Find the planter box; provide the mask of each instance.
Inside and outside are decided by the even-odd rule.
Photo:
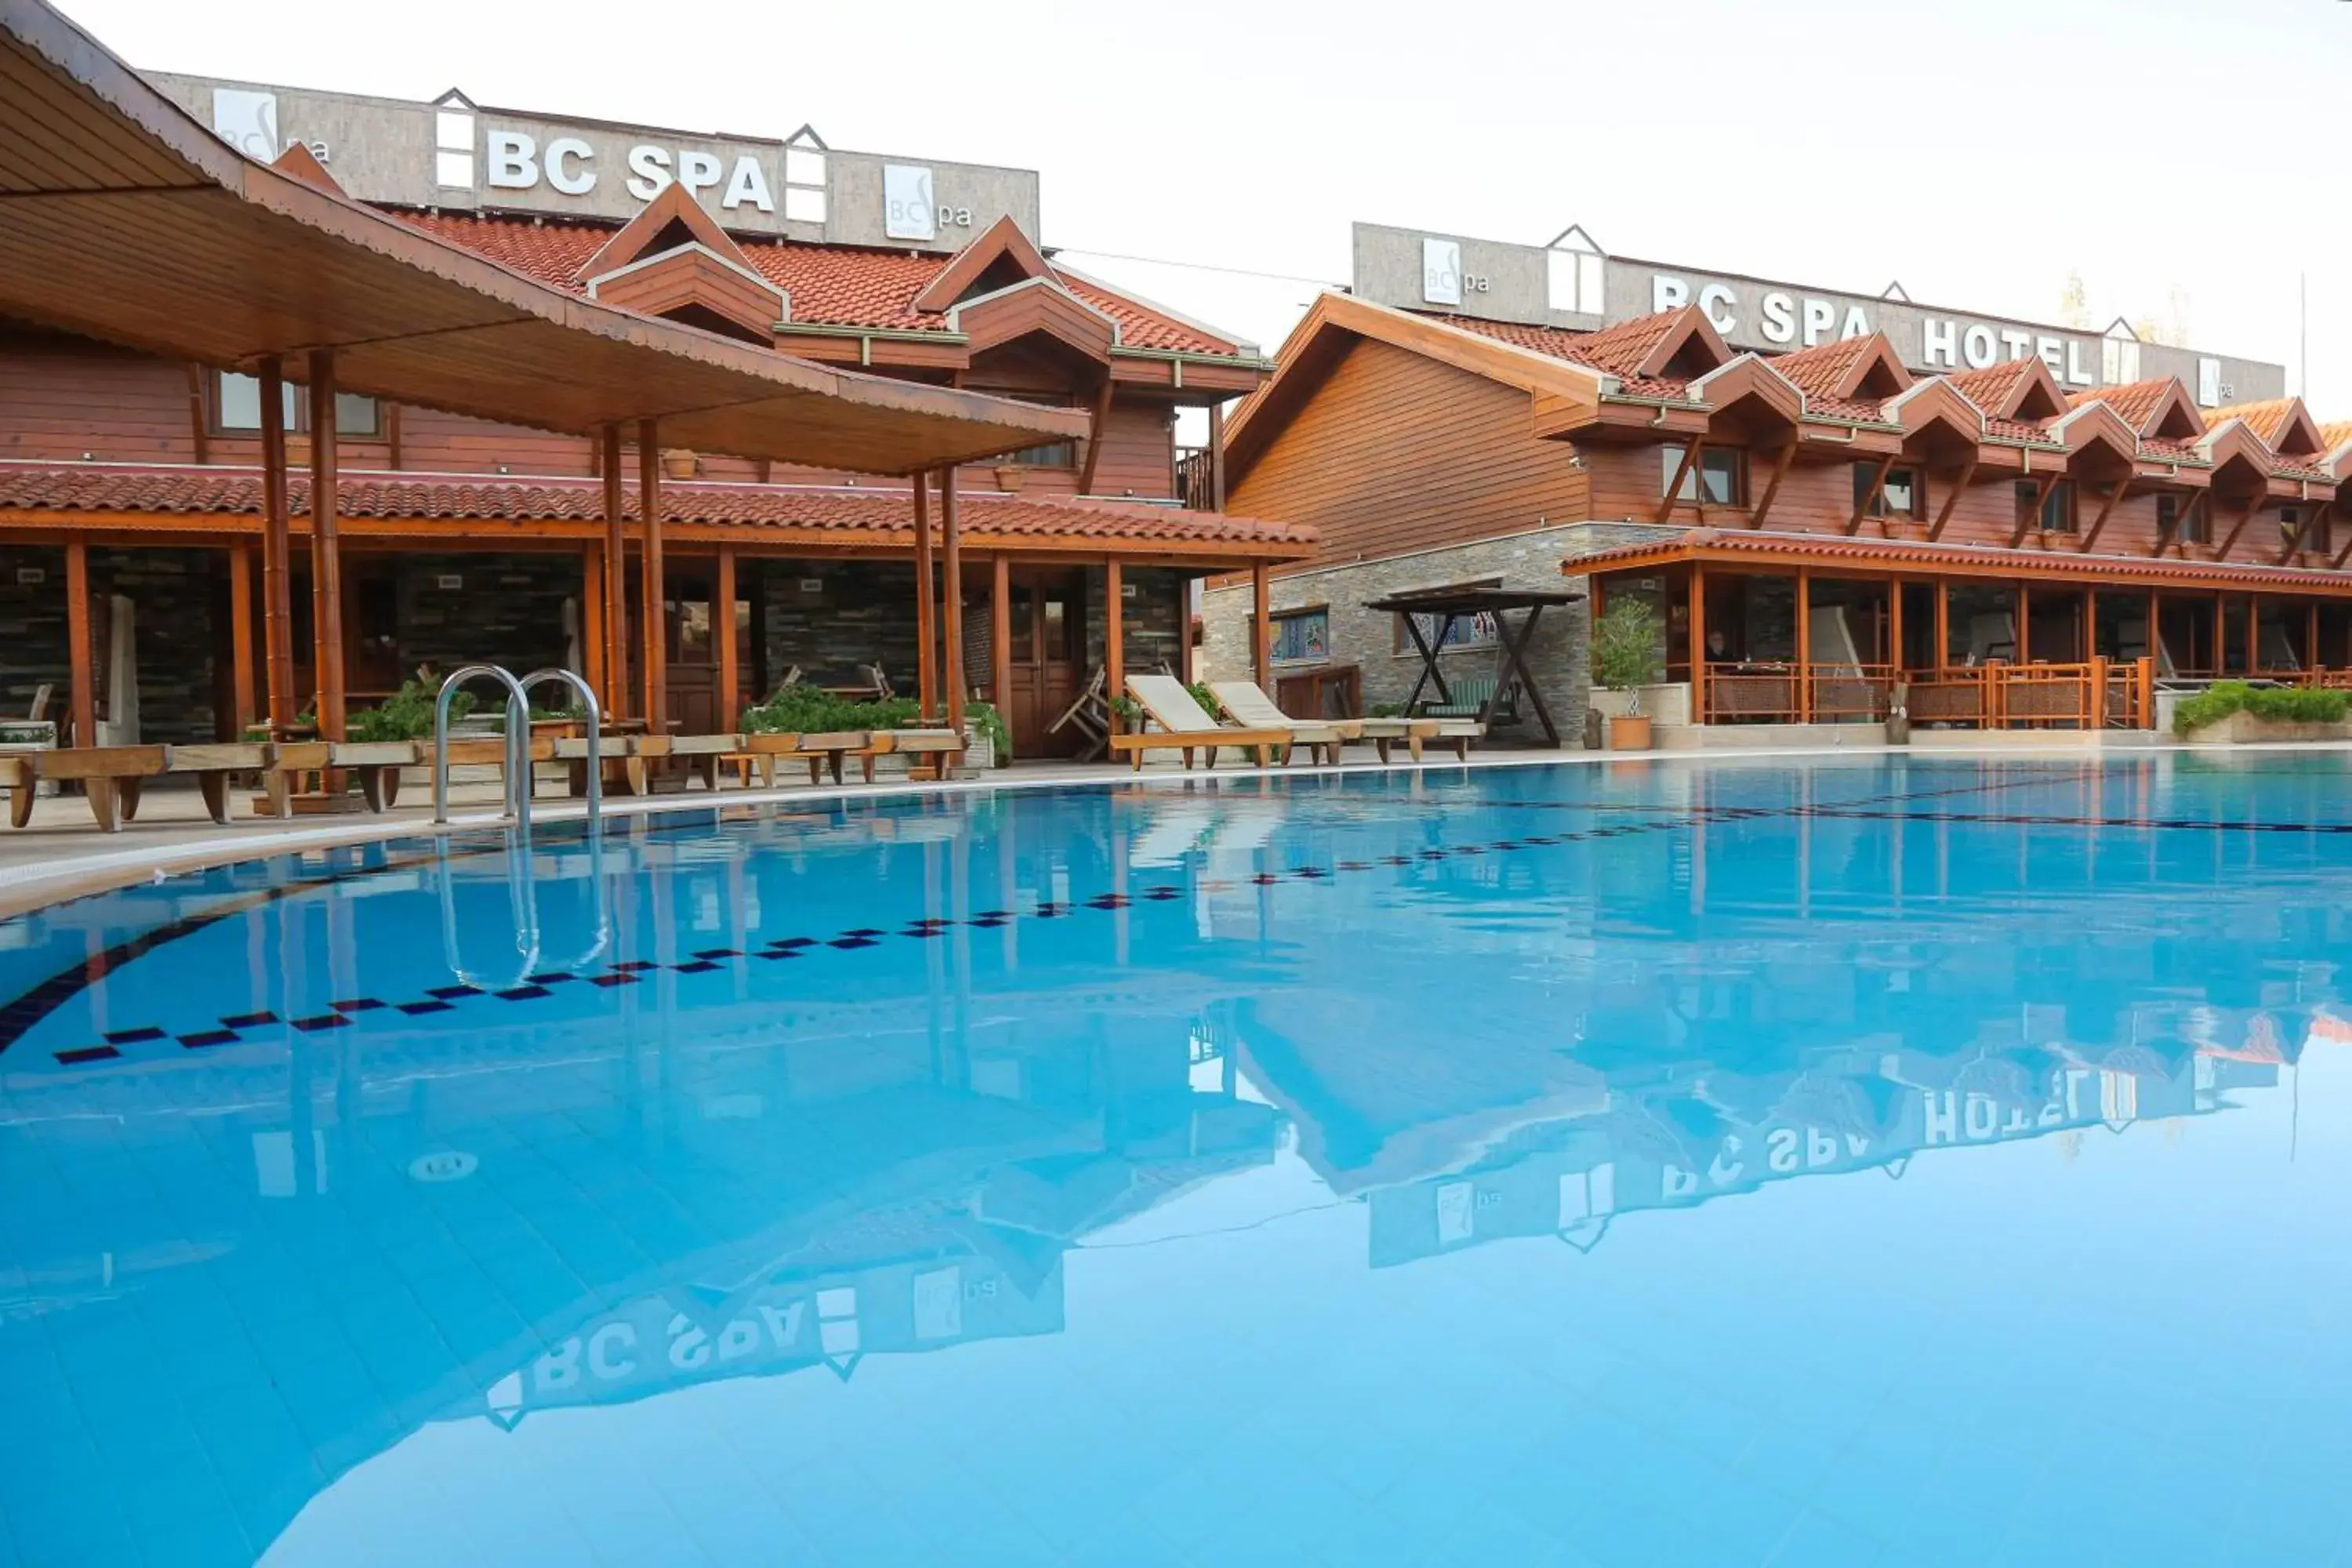
[[[2300,743],[2352,741],[2352,721],[2332,723],[2265,721],[2242,710],[2189,732],[2185,740],[2193,744],[2233,744]]]

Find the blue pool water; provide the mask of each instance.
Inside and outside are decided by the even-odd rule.
[[[2179,1564],[2342,1562],[2352,1550],[2352,770],[2313,754],[2222,766],[2193,759],[1538,767],[1006,794],[639,820],[607,846],[602,923],[585,846],[543,836],[529,888],[510,882],[496,840],[396,845],[247,867],[68,904],[0,930],[0,1561],[32,1563]]]

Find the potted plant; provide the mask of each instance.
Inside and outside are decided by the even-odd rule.
[[[1008,493],[1017,493],[1022,489],[1025,477],[1025,470],[1021,465],[999,464],[995,470],[999,489]]]
[[[1644,601],[1622,597],[1612,602],[1593,624],[1591,641],[1592,683],[1605,689],[1627,694],[1628,711],[1609,718],[1609,747],[1615,751],[1648,750],[1652,742],[1652,720],[1640,710],[1640,688],[1657,679],[1662,626],[1657,613]]]
[[[688,480],[696,477],[699,465],[698,455],[689,449],[670,448],[662,451],[662,464],[666,477],[675,480]]]

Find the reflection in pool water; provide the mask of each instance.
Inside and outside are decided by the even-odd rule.
[[[2352,1342],[2336,1329],[2352,1137],[2339,955],[2352,949],[2352,798],[2342,762],[2316,754],[2221,770],[2182,760],[1542,768],[1010,795],[643,822],[609,847],[611,949],[588,964],[515,973],[512,895],[496,844],[383,847],[162,883],[0,927],[0,1397],[16,1452],[0,1470],[0,1561],[77,1563],[1927,1563],[2322,1561],[2342,1549]],[[599,919],[581,845],[542,841],[532,870],[544,953],[586,951]]]

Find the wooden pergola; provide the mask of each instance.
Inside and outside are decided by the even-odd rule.
[[[284,382],[307,383],[311,426],[310,538],[320,733],[341,740],[343,727],[334,409],[337,391],[598,439],[605,491],[600,618],[607,707],[625,712],[623,431],[635,435],[644,586],[643,717],[663,721],[660,445],[779,462],[899,476],[941,472],[940,542],[950,583],[960,560],[951,474],[956,464],[1090,434],[1087,415],[824,368],[694,328],[577,298],[393,221],[321,184],[254,163],[227,146],[43,0],[0,0],[0,315],[259,377],[267,515],[261,549],[268,719],[280,733],[295,720]],[[68,542],[67,574],[77,734],[93,733],[87,547]],[[949,707],[960,721],[960,603],[946,604]],[[928,565],[930,531],[918,488],[919,558]]]

